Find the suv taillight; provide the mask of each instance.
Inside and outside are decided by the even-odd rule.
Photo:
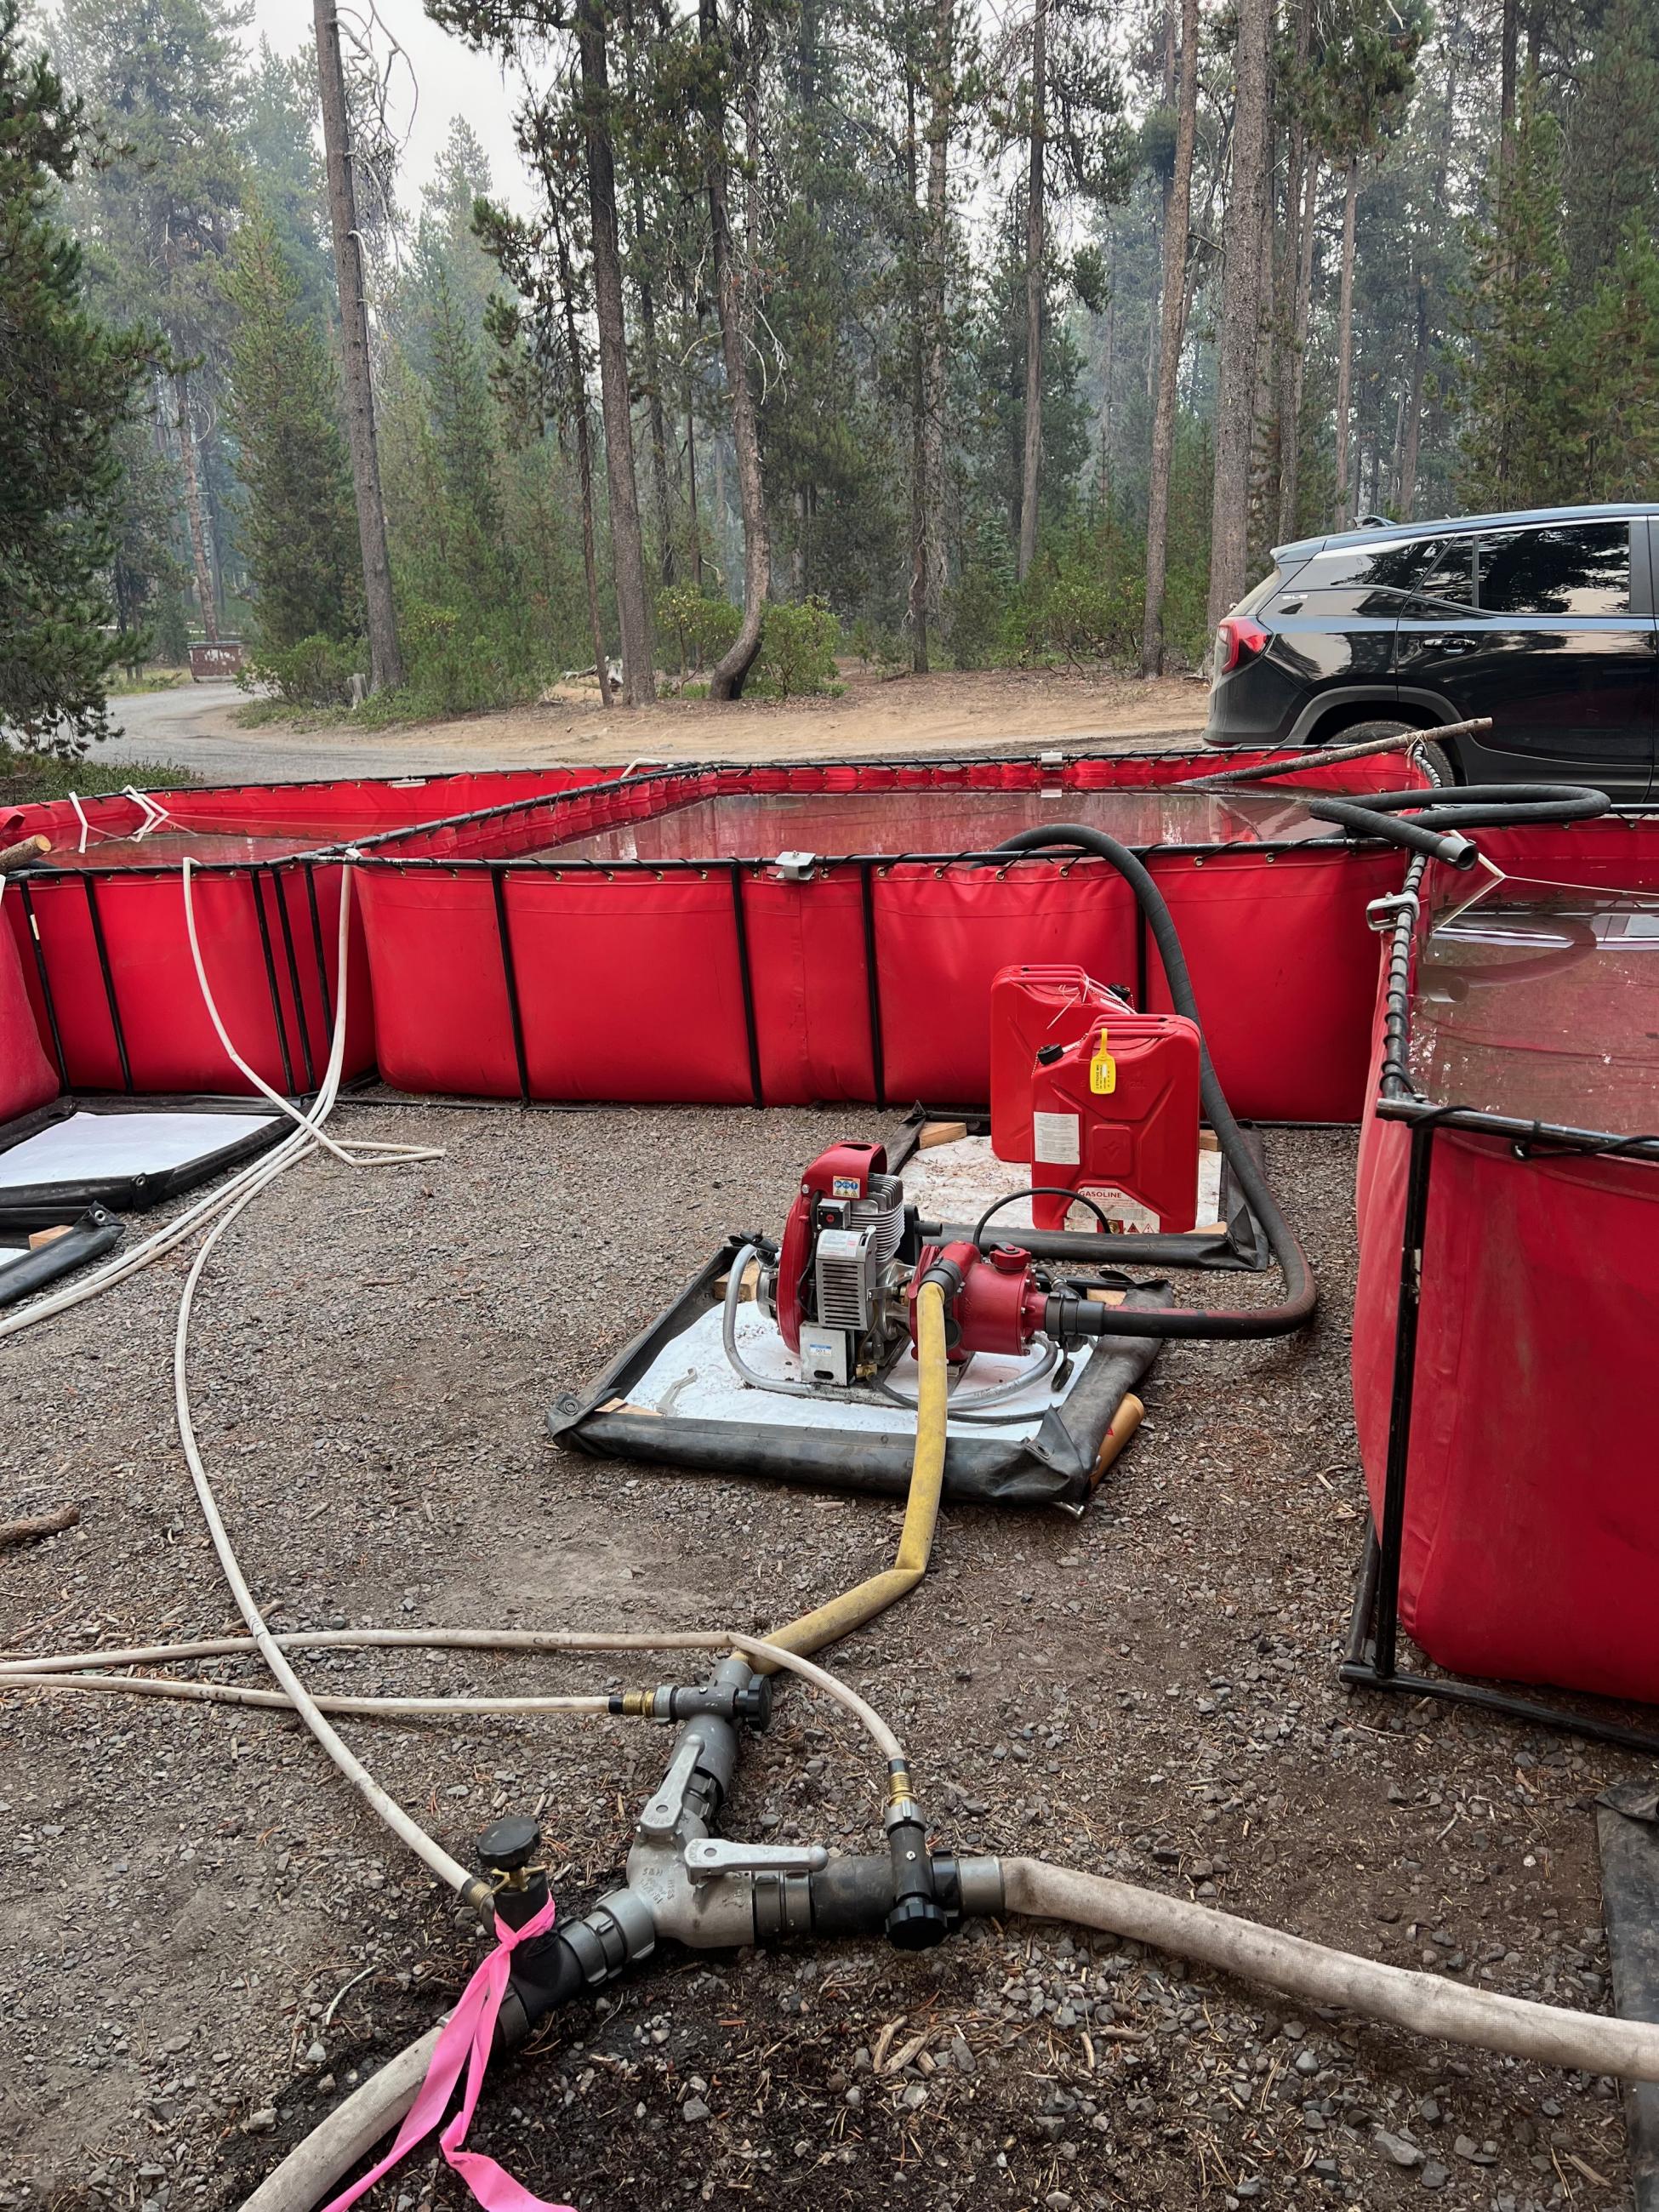
[[[1270,642],[1268,631],[1252,617],[1230,616],[1223,619],[1218,628],[1215,652],[1215,674],[1225,674],[1261,654]]]

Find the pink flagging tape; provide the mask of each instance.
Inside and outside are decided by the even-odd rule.
[[[497,2015],[510,1977],[512,1951],[520,1942],[544,1934],[553,1924],[556,1906],[550,1899],[522,1928],[514,1930],[496,1916],[497,1947],[480,1963],[440,2036],[421,2090],[401,2125],[391,2150],[370,2172],[332,2200],[324,2212],[345,2212],[440,2123],[464,2065],[466,2077],[459,2108],[439,2136],[440,2148],[447,2164],[462,2179],[474,2200],[488,2212],[573,2212],[569,2206],[556,2206],[528,2191],[490,2156],[463,2148],[488,2065]]]

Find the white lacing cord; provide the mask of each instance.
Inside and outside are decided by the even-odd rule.
[[[335,1101],[331,1094],[325,1109],[320,1095],[310,1115],[264,1079],[235,1048],[226,1028],[208,981],[196,923],[191,882],[194,863],[187,854],[182,861],[181,881],[188,939],[198,987],[219,1042],[234,1066],[257,1091],[344,1164],[371,1164],[442,1158],[441,1149],[356,1140],[343,1146],[324,1132],[321,1124]],[[349,941],[347,919],[351,879],[349,869],[342,869],[337,996],[344,1002]],[[344,1027],[337,1017],[337,1040],[343,1057]]]
[[[67,795],[81,825],[77,852],[83,854],[86,851],[90,831],[90,825],[77,794],[71,790]]]
[[[133,841],[137,842],[171,818],[167,809],[161,806],[148,794],[130,785],[122,788],[122,794],[132,799],[142,810],[145,817],[141,825],[133,834]]]

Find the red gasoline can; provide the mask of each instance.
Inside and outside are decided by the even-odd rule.
[[[1083,1036],[1105,1016],[1127,1017],[1131,1011],[1127,999],[1094,981],[1080,966],[1054,963],[1010,965],[994,976],[990,996],[990,1094],[993,1150],[999,1158],[1024,1165],[1034,1159],[1031,1086],[1038,1052],[1054,1044],[1069,1045]]]
[[[1174,1014],[1139,1014],[1078,969],[1003,969],[992,986],[993,1148],[1000,1158],[1031,1163],[1031,1182],[1094,1196],[1114,1223],[1127,1230],[1184,1231],[1196,1224],[1200,1116],[1200,1036],[1194,1023]],[[1063,1227],[1071,1203],[1064,1194],[1032,1200],[1033,1224],[1041,1231]],[[1018,1055],[1028,1053],[1021,1079]]]

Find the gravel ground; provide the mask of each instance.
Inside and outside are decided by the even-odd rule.
[[[1291,1346],[1172,1346],[1147,1382],[1148,1421],[1085,1519],[949,1511],[927,1587],[833,1662],[901,1728],[939,1831],[958,1844],[1115,1871],[1385,1959],[1583,2006],[1607,2001],[1589,1800],[1626,1761],[1484,1719],[1349,1697],[1334,1674],[1364,1523],[1346,1376],[1352,1264],[1348,1135],[1273,1136],[1268,1161],[1322,1273],[1322,1320]],[[201,1438],[250,1578],[276,1624],[770,1625],[879,1565],[898,1519],[884,1504],[568,1460],[544,1442],[541,1408],[647,1322],[731,1226],[779,1226],[798,1168],[849,1121],[817,1113],[409,1111],[356,1109],[353,1132],[447,1145],[442,1164],[375,1172],[314,1162],[283,1180],[223,1240],[199,1301],[192,1369]],[[565,2016],[489,2085],[472,2133],[532,2187],[593,2212],[668,2204],[1042,2208],[1438,2204],[1475,2212],[1629,2204],[1613,2085],[1474,2056],[1285,2005],[1129,1945],[987,1923],[921,1959],[876,1948],[669,1960]],[[368,2069],[431,2022],[479,1955],[476,1928],[369,1819],[292,1721],[275,1714],[36,1692],[0,1705],[0,1832],[14,1872],[0,1905],[0,2207],[227,2208]],[[8,1347],[12,1419],[0,1510],[81,1504],[76,1530],[0,1559],[0,1637],[10,1651],[215,1632],[235,1625],[179,1456],[167,1383],[179,1260]],[[344,1724],[382,1779],[457,1852],[501,1808],[540,1810],[562,1909],[580,1911],[620,1869],[631,1813],[662,1772],[667,1737],[636,1723],[553,1719]],[[878,1797],[868,1759],[834,1715],[795,1691],[742,1765],[727,1830],[873,1847]],[[366,1653],[307,1662],[319,1685],[410,1690],[605,1686],[605,1664]],[[465,2201],[423,2156],[378,2199],[411,2212]]]

